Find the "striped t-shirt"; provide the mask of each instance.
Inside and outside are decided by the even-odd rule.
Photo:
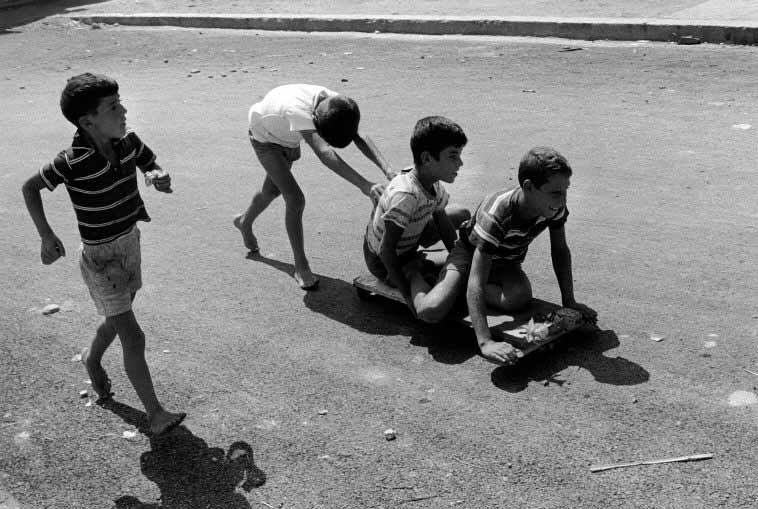
[[[116,168],[87,141],[86,137],[77,131],[70,147],[62,151],[50,162],[41,167],[40,175],[48,189],[52,191],[63,182],[68,192],[77,218],[80,235],[84,244],[100,244],[111,241],[128,232],[137,221],[150,221],[138,189],[136,174],[137,167],[144,172],[153,168],[156,158],[153,152],[131,131],[113,144],[120,164]]]
[[[421,234],[435,211],[444,211],[450,196],[438,180],[433,186],[433,193],[428,192],[417,179],[411,168],[405,170],[390,181],[381,197],[377,206],[367,227],[366,240],[371,251],[378,255],[380,251],[381,241],[385,232],[385,221],[391,221],[401,228],[403,232],[396,247],[397,254],[401,254],[418,248]]]
[[[485,253],[496,259],[519,263],[523,262],[527,253],[529,244],[543,231],[547,228],[558,228],[564,225],[569,213],[566,207],[561,210],[552,218],[538,217],[528,221],[521,219],[517,212],[519,195],[524,192],[519,187],[511,190],[495,192],[485,197],[464,229],[466,235],[461,235],[468,247],[480,246]]]

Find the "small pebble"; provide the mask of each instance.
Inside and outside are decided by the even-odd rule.
[[[387,441],[391,441],[396,439],[396,433],[394,429],[390,428],[384,431],[384,436]]]
[[[88,397],[88,391],[86,390],[81,390],[79,393],[79,397],[83,399]]]
[[[43,316],[44,315],[48,315],[56,313],[61,310],[57,304],[49,304],[44,307],[42,311]]]
[[[328,413],[328,411],[324,409],[317,411],[318,415],[327,415]]]

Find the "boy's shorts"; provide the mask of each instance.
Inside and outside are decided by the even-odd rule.
[[[264,169],[281,163],[282,159],[289,165],[300,159],[301,155],[300,147],[286,147],[275,143],[261,142],[252,137],[252,133],[249,132],[249,138],[255,152]]]
[[[448,255],[440,271],[439,276],[441,278],[447,270],[452,270],[459,272],[467,277],[470,270],[472,256],[460,241],[456,241],[453,249]],[[388,273],[380,257],[369,248],[367,240],[364,235],[363,249],[366,265],[372,275],[383,281],[387,279]],[[419,256],[419,252],[414,249],[400,255],[399,260],[401,267],[409,263],[415,258]]]
[[[128,233],[110,242],[95,245],[81,244],[79,251],[79,263],[82,276],[99,314],[108,317],[130,311],[132,307],[132,295],[142,287],[141,273],[140,231],[135,224]]]

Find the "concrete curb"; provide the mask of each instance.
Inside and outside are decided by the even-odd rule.
[[[740,23],[726,23],[705,21],[607,18],[578,18],[490,17],[486,18],[421,16],[287,15],[235,15],[146,13],[142,14],[112,14],[70,15],[66,17],[88,24],[98,23],[137,26],[173,26],[189,28],[216,28],[316,32],[370,32],[434,35],[481,35],[547,37],[590,40],[641,40],[692,43],[702,42],[747,45],[758,45],[758,22]]]

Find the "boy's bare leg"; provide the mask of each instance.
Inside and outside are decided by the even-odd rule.
[[[107,320],[99,325],[90,347],[85,347],[81,353],[81,358],[90,379],[93,389],[100,399],[108,399],[112,395],[111,390],[111,382],[101,364],[102,358],[107,348],[111,345],[117,334],[115,329]]]
[[[436,284],[432,286],[424,278],[420,271],[410,274],[411,295],[418,318],[429,323],[436,323],[442,321],[452,309],[465,283],[466,279],[459,271],[444,268]]]
[[[305,202],[302,192],[298,192],[291,194],[283,194],[286,203],[285,218],[285,223],[291,246],[293,251],[294,263],[294,271],[293,276],[296,280],[301,288],[306,289],[312,289],[318,284],[318,280],[311,271],[304,249],[304,237],[302,220]]]
[[[511,265],[507,265],[503,267],[497,267],[493,266],[489,281],[485,287],[485,300],[487,305],[506,312],[513,312],[518,311],[528,306],[532,299],[532,290],[530,282],[527,276],[519,266]]]
[[[235,216],[234,221],[234,226],[238,228],[242,235],[244,244],[251,252],[258,252],[259,248],[257,240],[252,230],[252,225],[259,215],[270,205],[273,200],[281,194],[276,186],[267,174],[264,180],[261,190],[255,193],[250,204],[244,213]]]
[[[318,284],[318,280],[311,271],[304,249],[304,239],[302,218],[305,205],[305,198],[291,171],[292,163],[280,155],[272,155],[261,161],[267,173],[267,177],[264,183],[263,194],[277,192],[281,194],[285,202],[285,225],[293,253],[294,263],[294,272],[293,276],[303,289],[313,289]]]
[[[106,323],[110,324],[116,331],[121,341],[122,346],[125,370],[146,411],[150,431],[154,434],[159,434],[169,430],[182,422],[187,414],[181,413],[174,413],[166,411],[159,402],[155,392],[149,369],[145,357],[145,336],[136,319],[132,310],[106,319]]]

